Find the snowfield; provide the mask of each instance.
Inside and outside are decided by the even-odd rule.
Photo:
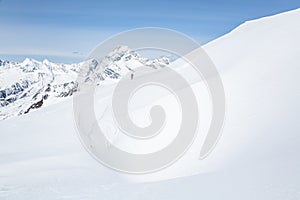
[[[171,199],[207,199],[211,200],[228,199],[295,200],[300,199],[300,162],[299,158],[300,146],[300,127],[299,123],[300,101],[300,85],[299,80],[300,68],[300,25],[300,9],[244,23],[228,34],[204,46],[205,50],[218,68],[225,89],[226,101],[226,118],[221,138],[212,153],[205,160],[197,160],[209,122],[210,110],[209,96],[205,89],[205,83],[194,77],[185,64],[180,59],[169,65],[178,69],[184,77],[189,78],[196,95],[202,112],[200,117],[203,121],[199,134],[189,151],[176,163],[168,168],[156,173],[139,176],[121,174],[105,167],[91,157],[81,144],[74,121],[72,98],[68,95],[61,101],[55,101],[56,95],[52,94],[48,104],[25,115],[11,116],[0,122],[0,199],[7,200],[42,199],[48,200],[59,199]],[[113,69],[114,73],[110,74],[109,70],[104,74],[97,73],[104,76],[105,84],[100,84],[97,89],[95,105],[97,114],[103,113],[116,81],[116,71],[120,76],[132,70],[127,68],[150,62],[149,66],[166,67],[170,64],[166,59],[150,61],[138,57],[132,52],[125,50],[127,57],[122,54],[121,59],[127,58],[131,64],[120,66],[114,62],[106,69]],[[179,112],[174,99],[166,93],[162,99],[148,99],[145,105],[136,103],[132,108],[134,121],[147,124],[147,119],[142,117],[149,107],[158,102],[164,105],[167,113],[171,110],[171,115]],[[44,61],[37,70],[43,70],[48,81],[46,85],[37,78],[35,82],[39,88],[47,89],[48,84],[58,85],[51,79],[53,68],[43,69],[49,61]],[[154,140],[141,144],[131,143],[135,146],[129,151],[145,151],[154,146],[158,149],[165,145]],[[117,135],[108,135],[114,144],[125,149],[126,139]],[[11,78],[3,79],[5,72],[0,66],[1,88],[8,88],[14,83]],[[181,119],[169,117],[173,121],[165,126],[169,130],[176,130],[176,122]],[[104,117],[104,129],[111,131],[111,119]],[[9,70],[9,77],[17,77],[18,70]],[[0,107],[0,114],[7,116],[6,107]],[[68,71],[76,77],[76,70],[70,67]],[[129,54],[133,56],[133,60],[129,59]],[[16,107],[11,104],[15,113]],[[166,140],[173,136],[169,135]]]

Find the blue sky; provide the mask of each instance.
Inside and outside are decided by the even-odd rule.
[[[200,44],[204,44],[228,32],[245,21],[279,13],[285,11],[295,9],[300,7],[300,0],[210,0],[186,1],[148,0],[116,1],[112,0],[104,1],[98,1],[54,0],[50,1],[34,0],[0,0],[0,59],[6,59],[21,60],[25,57],[32,57],[38,59],[42,59],[47,58],[54,61],[61,62],[76,62],[83,59],[96,45],[108,37],[119,32],[134,28],[145,27],[161,27],[173,29],[184,33],[196,39]]]

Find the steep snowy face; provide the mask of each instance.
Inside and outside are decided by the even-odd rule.
[[[167,58],[162,58],[151,60],[142,57],[138,54],[127,47],[123,46],[117,48],[103,59],[100,63],[93,59],[84,62],[72,64],[63,64],[53,63],[47,60],[42,61],[42,62],[27,58],[21,63],[5,61],[0,60],[0,121],[15,116],[25,114],[40,107],[52,104],[73,95],[73,93],[79,90],[76,79],[80,72],[85,76],[85,80],[95,82],[99,85],[102,81],[111,80],[119,81],[118,80],[121,76],[131,71],[133,72],[135,68],[142,66],[147,66],[155,68],[163,67],[170,63]],[[82,69],[87,71],[80,71]]]
[[[49,98],[63,97],[71,95],[76,89],[76,84],[74,80],[77,74],[76,68],[82,63],[68,65],[52,63],[46,60],[41,62],[27,58],[21,63],[6,62],[0,69],[0,120],[3,119],[22,114],[27,113],[32,109],[38,108],[42,106],[45,100]]]

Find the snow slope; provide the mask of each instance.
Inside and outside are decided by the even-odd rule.
[[[197,139],[186,156],[173,166],[155,174],[136,177],[126,177],[104,167],[93,159],[84,149],[81,145],[74,125],[72,109],[72,99],[40,109],[34,112],[0,122],[0,199],[10,200],[15,199],[197,199],[266,199],[279,200],[286,199],[293,200],[300,199],[300,164],[298,152],[300,151],[299,122],[299,108],[300,86],[299,81],[300,27],[298,23],[300,19],[300,9],[274,16],[247,22],[228,34],[204,46],[205,49],[214,62],[220,73],[225,88],[226,100],[226,119],[221,139],[211,155],[206,159],[202,161],[195,159],[198,155],[201,143],[201,136]],[[194,81],[193,88],[201,88],[204,83],[200,81]],[[148,183],[136,183],[128,182],[128,178],[132,180],[144,181],[157,181]],[[110,89],[100,85],[99,89],[107,90],[103,97],[110,93]],[[184,76],[193,76],[187,73],[183,71]],[[163,102],[169,100],[167,95]],[[200,106],[208,102],[203,101]],[[143,107],[139,110],[144,112]],[[181,177],[187,175],[193,176]]]

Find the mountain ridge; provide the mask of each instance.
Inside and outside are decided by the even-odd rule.
[[[94,59],[90,59],[79,63],[68,64],[51,62],[46,59],[39,61],[27,57],[23,62],[13,62],[0,60],[0,121],[15,116],[25,114],[33,110],[60,100],[61,99],[69,97],[79,90],[76,79],[79,73],[84,74],[86,81],[94,82],[98,84],[102,81],[109,80],[118,80],[125,74],[130,71],[134,71],[136,67],[142,66],[155,67],[153,68],[163,67],[170,63],[166,57],[151,60],[140,56],[139,54],[131,50],[125,46],[119,46],[110,53],[99,63]],[[81,71],[87,68],[86,72]]]

